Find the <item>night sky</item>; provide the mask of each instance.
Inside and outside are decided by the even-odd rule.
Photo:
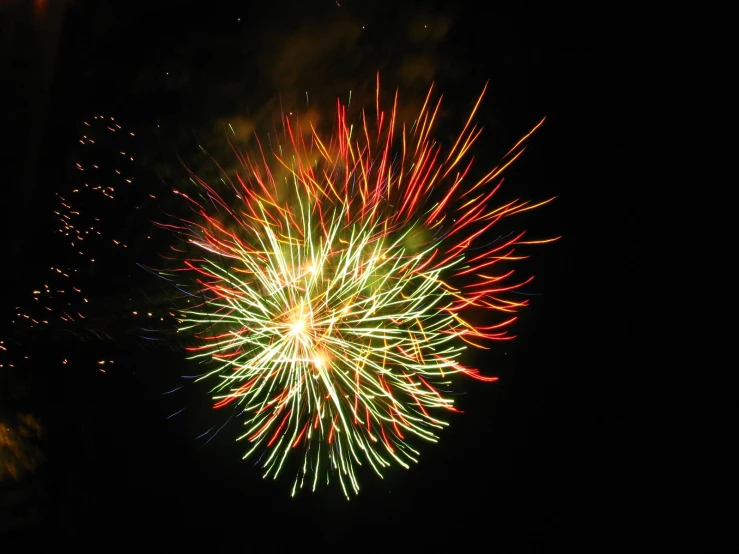
[[[6,351],[0,351],[0,420],[17,428],[26,413],[44,429],[40,439],[28,439],[44,461],[25,475],[0,482],[0,529],[3,553],[38,545],[172,544],[221,551],[234,548],[314,549],[479,548],[494,551],[547,551],[557,544],[601,552],[620,544],[627,532],[622,411],[625,229],[634,224],[627,218],[624,161],[618,97],[623,83],[626,51],[616,39],[617,22],[585,13],[487,10],[466,2],[277,1],[254,3],[86,0],[55,2],[3,2],[0,17],[3,165],[2,240],[5,247],[0,327]],[[56,234],[57,191],[72,188],[77,160],[92,163],[107,150],[130,147],[137,159],[131,170],[141,183],[183,179],[178,156],[197,168],[206,165],[196,150],[200,141],[220,160],[228,156],[223,127],[268,126],[282,110],[301,109],[307,90],[316,107],[353,92],[353,103],[373,102],[378,70],[385,95],[401,90],[401,112],[416,110],[433,80],[445,99],[439,140],[450,140],[487,81],[489,87],[477,118],[486,129],[475,147],[476,162],[489,168],[544,116],[548,118],[506,177],[502,199],[557,200],[507,222],[505,232],[526,229],[538,237],[562,236],[558,242],[528,249],[517,271],[537,277],[526,289],[531,302],[512,329],[518,338],[467,358],[484,373],[500,376],[498,383],[459,382],[457,404],[464,414],[453,414],[437,445],[424,445],[419,465],[390,470],[384,480],[363,473],[361,494],[348,502],[335,485],[289,498],[292,479],[264,480],[253,461],[241,461],[245,445],[233,442],[241,427],[227,428],[205,446],[195,438],[210,415],[197,390],[173,398],[165,395],[185,368],[182,352],[142,343],[136,322],[126,317],[133,301],[156,296],[159,285],[135,265],[148,257],[150,228],[141,195],[88,206],[93,211],[104,205],[107,229],[130,244],[125,254],[110,245],[97,252],[101,266],[83,276],[91,305],[90,322],[27,328],[15,319],[34,302],[31,291],[48,282],[49,268],[73,263]],[[137,133],[82,151],[78,139],[83,122],[103,114]],[[96,362],[115,359],[103,374]]]

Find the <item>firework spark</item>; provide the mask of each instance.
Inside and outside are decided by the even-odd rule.
[[[84,121],[77,139],[78,145],[69,168],[71,172],[63,187],[56,191],[53,213],[53,235],[43,242],[49,248],[44,257],[51,262],[42,278],[31,291],[26,300],[16,307],[9,327],[18,340],[0,341],[0,367],[14,368],[17,362],[9,361],[31,352],[32,348],[20,349],[21,343],[34,343],[45,331],[53,328],[57,337],[76,337],[82,339],[110,337],[110,332],[98,327],[103,319],[110,319],[111,306],[115,304],[110,297],[104,302],[96,302],[95,285],[99,287],[101,267],[111,260],[119,260],[129,246],[121,235],[121,222],[114,219],[113,214],[120,210],[119,196],[126,198],[133,185],[133,156],[130,151],[135,134],[125,128],[112,116],[95,115]],[[60,353],[57,363],[66,366],[66,358]],[[120,254],[114,257],[105,256],[112,248]],[[8,352],[9,347],[13,347],[12,358]],[[98,371],[105,372],[104,367],[97,367]]]
[[[260,453],[265,476],[277,477],[290,460],[298,460],[292,494],[307,484],[315,491],[319,479],[337,477],[347,498],[360,490],[356,466],[367,464],[379,475],[394,462],[404,467],[418,460],[417,439],[434,442],[445,423],[440,414],[456,409],[445,393],[457,373],[484,381],[497,381],[459,363],[461,354],[470,345],[483,348],[486,341],[511,339],[506,330],[526,302],[512,299],[505,294],[531,281],[515,281],[513,270],[497,268],[517,259],[515,246],[556,240],[524,241],[524,232],[484,246],[485,233],[503,218],[542,206],[521,200],[491,207],[502,173],[523,153],[523,143],[543,121],[513,147],[498,166],[474,180],[469,151],[481,131],[473,122],[482,93],[453,146],[445,152],[431,136],[441,100],[434,101],[432,87],[416,120],[408,128],[396,120],[398,95],[390,112],[380,110],[378,81],[377,117],[373,120],[363,112],[356,124],[350,123],[347,106],[338,101],[336,129],[330,136],[285,115],[280,143],[269,151],[258,141],[252,154],[234,149],[242,167],[232,176],[223,171],[221,192],[191,172],[198,193],[190,195],[174,190],[193,208],[194,216],[165,226],[183,239],[173,250],[182,265],[162,275],[187,292],[180,331],[193,332],[192,358],[211,365],[199,379],[210,381],[216,409],[230,405],[247,415],[242,439],[251,443],[244,458]],[[473,325],[462,315],[470,310],[487,310],[501,316],[490,326]]]

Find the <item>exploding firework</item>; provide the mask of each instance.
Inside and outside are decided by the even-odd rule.
[[[190,172],[198,192],[190,194],[175,190],[192,208],[193,216],[162,225],[180,237],[172,255],[180,262],[176,269],[159,273],[186,293],[181,306],[181,332],[192,332],[191,358],[208,365],[199,379],[211,382],[215,409],[230,406],[245,415],[246,457],[260,455],[265,477],[277,477],[290,461],[296,465],[293,490],[337,477],[347,498],[360,490],[356,466],[368,464],[378,475],[394,463],[407,467],[418,459],[417,443],[437,440],[445,412],[456,411],[447,390],[459,373],[485,382],[498,379],[463,365],[459,359],[467,346],[484,347],[485,342],[511,339],[506,329],[526,302],[510,298],[507,293],[528,283],[516,281],[507,263],[516,259],[515,246],[556,240],[524,241],[524,232],[486,244],[485,234],[502,219],[543,205],[520,201],[491,206],[503,172],[522,154],[524,142],[541,122],[506,154],[498,166],[474,180],[469,151],[481,131],[473,122],[482,94],[451,148],[446,151],[431,137],[441,100],[434,100],[432,87],[416,120],[409,127],[396,120],[398,96],[388,113],[379,108],[379,81],[376,119],[363,114],[352,125],[347,106],[338,101],[335,131],[328,136],[290,116],[283,117],[280,143],[267,149],[258,139],[251,154],[233,147],[241,167],[232,174],[224,170],[218,188]],[[473,325],[464,316],[471,311],[488,311],[498,316],[493,325]]]

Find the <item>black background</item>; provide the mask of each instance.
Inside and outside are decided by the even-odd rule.
[[[263,481],[252,463],[240,461],[243,445],[232,444],[228,430],[201,450],[188,420],[165,419],[173,410],[161,402],[173,357],[161,354],[121,353],[116,372],[59,371],[39,358],[30,368],[30,393],[6,402],[3,411],[30,410],[40,414],[46,430],[47,463],[28,487],[26,501],[5,505],[3,514],[36,513],[8,529],[9,544],[91,544],[106,548],[131,541],[144,547],[150,541],[204,548],[346,549],[440,547],[534,550],[563,543],[600,551],[619,544],[628,531],[628,501],[622,492],[625,457],[621,416],[625,231],[632,222],[627,218],[622,135],[619,129],[619,97],[627,49],[616,42],[615,21],[592,15],[520,10],[516,15],[465,3],[343,2],[276,2],[237,6],[216,2],[73,2],[64,19],[45,109],[30,93],[29,68],[36,58],[17,53],[33,40],[33,13],[27,13],[27,33],[4,38],[2,66],[6,103],[3,235],[7,250],[4,279],[8,314],[32,274],[44,265],[45,219],[81,119],[99,111],[142,126],[156,122],[204,121],[220,108],[226,114],[260,105],[277,93],[260,57],[272,47],[270,29],[295,32],[312,21],[333,21],[335,10],[347,10],[368,28],[356,45],[359,61],[333,61],[323,70],[337,79],[320,92],[335,97],[358,70],[357,80],[372,80],[387,58],[404,55],[408,26],[427,16],[447,18],[452,24],[427,57],[437,63],[437,82],[449,103],[467,109],[488,79],[491,83],[478,119],[487,127],[478,149],[497,157],[545,115],[548,119],[507,179],[509,194],[539,201],[556,195],[558,200],[518,221],[539,237],[563,236],[559,242],[535,248],[521,271],[537,276],[527,290],[537,293],[513,329],[519,338],[475,359],[482,372],[501,376],[496,384],[464,383],[458,403],[465,413],[453,417],[439,444],[424,447],[420,463],[409,471],[393,470],[383,482],[366,474],[359,497],[347,502],[335,487],[289,499],[290,480]],[[171,67],[197,75],[207,66],[216,75],[243,73],[237,83],[249,82],[242,98],[231,105],[208,108],[208,87],[181,86],[160,76]],[[42,132],[26,150],[24,114],[41,105]],[[38,149],[35,177],[20,162]],[[58,345],[47,344],[49,360]],[[386,85],[394,89],[392,69]]]

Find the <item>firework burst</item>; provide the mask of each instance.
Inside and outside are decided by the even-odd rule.
[[[491,207],[503,171],[521,155],[526,134],[493,170],[474,180],[469,151],[481,131],[473,122],[482,94],[453,145],[445,152],[431,136],[441,100],[433,101],[432,87],[415,122],[408,127],[396,120],[398,96],[390,112],[381,111],[378,98],[376,119],[363,115],[352,125],[345,105],[338,101],[335,131],[328,137],[286,115],[280,144],[268,150],[257,140],[252,154],[233,149],[242,167],[231,176],[224,171],[219,189],[191,174],[199,192],[189,195],[177,191],[193,209],[193,216],[165,226],[182,239],[173,250],[181,264],[176,270],[160,273],[186,292],[180,330],[192,333],[191,357],[209,365],[200,379],[211,382],[215,408],[234,407],[246,414],[244,440],[250,443],[245,457],[259,454],[266,476],[277,477],[290,460],[297,460],[293,490],[337,477],[346,496],[359,491],[356,466],[367,464],[379,475],[394,463],[407,467],[419,458],[415,443],[436,440],[445,423],[442,413],[456,410],[445,392],[457,373],[487,382],[496,380],[462,364],[459,357],[468,346],[483,347],[486,341],[511,339],[506,329],[526,302],[510,299],[506,294],[528,282],[515,281],[512,269],[497,269],[516,259],[515,246],[549,241],[524,241],[524,232],[484,246],[484,234],[503,218],[543,205],[517,201]],[[486,310],[500,317],[490,326],[472,325],[463,315],[470,310]]]

